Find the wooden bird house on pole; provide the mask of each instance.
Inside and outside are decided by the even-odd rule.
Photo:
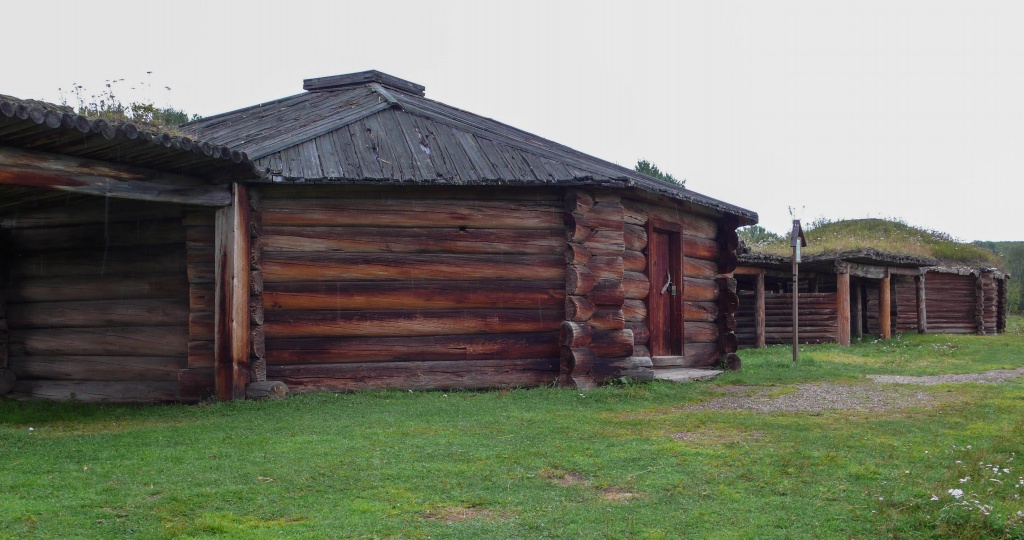
[[[798,361],[799,325],[798,307],[799,289],[799,284],[798,279],[799,271],[798,267],[801,259],[801,248],[806,246],[806,240],[801,225],[800,220],[793,220],[793,225],[790,244],[793,249],[792,264],[792,301],[793,303],[792,314],[793,357],[794,364]]]

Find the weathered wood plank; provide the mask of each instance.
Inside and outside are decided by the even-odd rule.
[[[565,271],[563,256],[527,255],[457,255],[371,254],[286,252],[266,253],[262,268],[263,277],[266,282],[382,280],[538,280],[563,278]]]
[[[70,328],[95,328],[113,326],[129,327],[134,326],[163,326],[186,323],[190,311],[183,299],[144,299],[142,300],[115,300],[13,304],[8,306],[9,322],[11,329]]]
[[[265,284],[262,297],[266,311],[283,310],[339,310],[356,311],[488,308],[494,307],[524,309],[533,308],[550,308],[562,305],[565,298],[565,285],[559,281],[432,281],[411,280],[402,282],[367,282],[363,281],[272,283]]]
[[[557,358],[559,354],[559,332],[540,333],[492,333],[477,335],[452,335],[405,337],[377,337],[268,339],[266,343],[268,365],[295,364],[370,362],[482,360],[544,358]]]
[[[564,230],[562,205],[536,201],[523,202],[509,201],[404,200],[400,199],[376,201],[353,199],[266,199],[262,216],[264,226],[288,225],[293,226],[403,227],[463,227],[481,229]]]
[[[457,226],[441,228],[342,227],[298,227],[268,226],[263,228],[262,246],[267,252],[282,251],[305,251],[375,253],[527,254],[560,254],[565,246],[564,234],[560,231],[550,230],[526,230],[461,228]]]
[[[542,332],[556,330],[564,317],[563,309],[500,310],[494,309],[474,309],[470,310],[420,310],[413,312],[400,311],[394,312],[274,311],[267,313],[264,328],[268,338],[335,337],[376,336],[381,337],[495,333]]]
[[[19,379],[42,379],[92,381],[177,381],[179,371],[185,364],[183,357],[142,357],[120,356],[26,356],[10,358],[10,366]]]
[[[172,402],[178,399],[179,382],[158,381],[154,382],[132,381],[128,382],[94,381],[83,382],[38,380],[23,380],[17,382],[9,396],[16,399],[37,399],[61,401],[77,401],[89,403],[151,403]]]

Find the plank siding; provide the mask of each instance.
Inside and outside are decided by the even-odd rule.
[[[3,220],[7,239],[3,280],[7,300],[8,364],[19,380],[11,393],[12,397],[105,402],[158,402],[179,400],[178,372],[187,365],[190,298],[186,267],[187,237],[181,208],[173,205],[118,201],[93,198],[48,208],[27,209]]]
[[[552,190],[541,196],[532,191],[508,198],[494,190],[421,190],[414,199],[405,190],[327,189],[313,199],[306,188],[273,186],[261,192],[261,299],[267,380],[282,380],[295,392],[318,390],[345,391],[366,388],[459,388],[548,383],[557,376],[559,352],[558,331],[565,312],[565,242],[560,195]],[[460,163],[480,163],[471,154],[484,151],[471,145],[458,147]],[[388,174],[420,168],[405,154],[394,156],[403,164]],[[372,134],[358,134],[372,145]]]

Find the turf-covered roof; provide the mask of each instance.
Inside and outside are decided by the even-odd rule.
[[[991,251],[982,247],[958,241],[945,234],[914,227],[898,221],[878,219],[860,219],[831,222],[804,229],[808,246],[801,251],[805,261],[840,259],[852,262],[892,266],[995,267],[1000,264],[998,257]],[[746,244],[750,252],[741,256],[741,260],[751,264],[773,264],[773,260],[788,260],[791,250],[788,240],[780,237]]]
[[[182,129],[201,138],[245,151],[258,165],[269,170],[272,180],[317,183],[373,182],[390,183],[488,185],[600,185],[642,190],[738,217],[741,224],[757,223],[756,213],[641,174],[499,122],[425,98],[422,86],[375,71],[306,80],[304,93],[185,124]]]

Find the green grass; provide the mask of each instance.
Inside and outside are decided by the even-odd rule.
[[[955,264],[1001,266],[1001,260],[992,251],[981,246],[960,242],[943,233],[921,229],[896,220],[870,219],[857,219],[836,221],[820,220],[808,226],[804,231],[808,246],[802,252],[807,256],[862,251],[869,248],[884,253],[934,259],[944,263]],[[764,235],[748,245],[753,252],[784,256],[789,256],[791,252],[788,233],[784,238],[777,235]]]
[[[786,395],[799,381],[865,384],[863,374],[876,373],[925,375],[1024,367],[1023,321],[1014,318],[1010,333],[998,337],[906,335],[885,343],[866,340],[849,347],[806,346],[794,367],[787,347],[742,351],[743,370],[706,383],[679,385],[664,383],[618,385],[584,392],[551,388],[479,392],[378,392],[304,395],[276,402],[137,407],[0,401],[0,538],[1004,538],[1023,538],[1024,472],[1024,382],[913,387],[936,398],[934,406],[875,412],[774,413],[687,411],[684,406],[717,397],[727,385],[774,385],[772,395]],[[963,489],[965,497],[955,500],[950,489]]]

